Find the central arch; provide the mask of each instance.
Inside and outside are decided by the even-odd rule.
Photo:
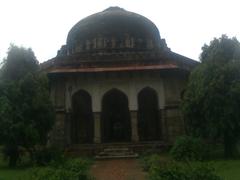
[[[107,92],[103,97],[102,102],[101,123],[102,135],[102,142],[125,142],[130,141],[131,137],[131,131],[130,114],[128,104],[128,99],[126,95],[124,93],[117,89],[112,89]]]

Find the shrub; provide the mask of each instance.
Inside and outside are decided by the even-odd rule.
[[[214,168],[209,165],[204,163],[205,164],[200,164],[193,168],[191,172],[190,170],[190,174],[193,180],[221,180],[220,176],[217,175]]]
[[[207,164],[203,163],[202,163],[195,165],[186,164],[180,163],[173,162],[160,166],[151,166],[149,176],[150,180],[221,180],[221,178],[217,175],[216,174],[214,169]]]
[[[68,161],[67,161],[65,165],[64,164],[64,169],[75,174],[75,176],[82,180],[84,179],[88,179],[88,171],[91,164],[92,164],[90,160],[84,159],[73,159]]]
[[[186,161],[199,160],[203,160],[207,155],[207,146],[201,139],[188,136],[184,136],[177,138],[177,139],[173,147],[171,148],[170,153],[174,160],[181,161]]]
[[[45,147],[37,149],[37,151],[35,151],[33,155],[34,161],[37,165],[47,165],[47,164],[56,162],[57,163],[62,163],[60,162],[64,161],[64,157],[63,152],[59,149],[57,149],[52,147],[48,148]]]
[[[47,167],[39,169],[34,169],[31,176],[31,179],[38,180],[77,180],[77,177],[75,177],[75,174],[62,168],[60,169],[56,169],[53,167]]]
[[[146,155],[141,157],[140,160],[140,164],[142,165],[143,169],[143,170],[147,171],[149,170],[151,166],[155,166],[159,165],[160,161],[160,156],[156,154],[151,154],[153,155]]]
[[[64,163],[59,163],[61,164],[54,163],[54,165],[49,166],[42,168],[37,168],[32,171],[31,175],[31,179],[38,180],[87,180],[91,179],[88,173],[89,168],[91,164],[91,161],[86,159],[70,159],[72,160],[68,160]]]

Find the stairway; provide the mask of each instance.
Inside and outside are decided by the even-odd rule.
[[[137,155],[139,154],[135,153],[127,147],[106,147],[105,149],[96,156],[94,157],[97,159],[109,159],[126,158],[135,158],[139,156]]]

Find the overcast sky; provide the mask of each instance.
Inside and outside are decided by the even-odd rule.
[[[143,15],[153,21],[159,29],[161,37],[166,39],[167,45],[173,51],[188,57],[198,60],[201,49],[204,43],[209,43],[215,37],[219,37],[223,34],[227,34],[230,37],[235,36],[240,40],[240,0],[84,0],[0,0],[0,61],[5,56],[10,43],[26,47],[31,47],[35,53],[37,59],[41,62],[45,61],[56,56],[57,51],[62,45],[66,43],[67,34],[73,25],[83,18],[94,13],[101,11],[111,6],[118,6],[130,11]]]

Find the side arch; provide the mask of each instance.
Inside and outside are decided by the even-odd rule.
[[[73,144],[86,143],[93,143],[94,125],[92,107],[92,99],[90,95],[87,91],[83,90],[79,90],[73,94],[72,99],[72,110],[73,110],[71,122],[71,141]]]
[[[137,96],[138,102],[138,111],[137,115],[138,121],[138,130],[139,140],[142,141],[153,141],[158,140],[160,139],[161,131],[161,125],[159,109],[159,105],[157,92],[152,88],[150,87],[144,87],[138,94],[138,98]]]

